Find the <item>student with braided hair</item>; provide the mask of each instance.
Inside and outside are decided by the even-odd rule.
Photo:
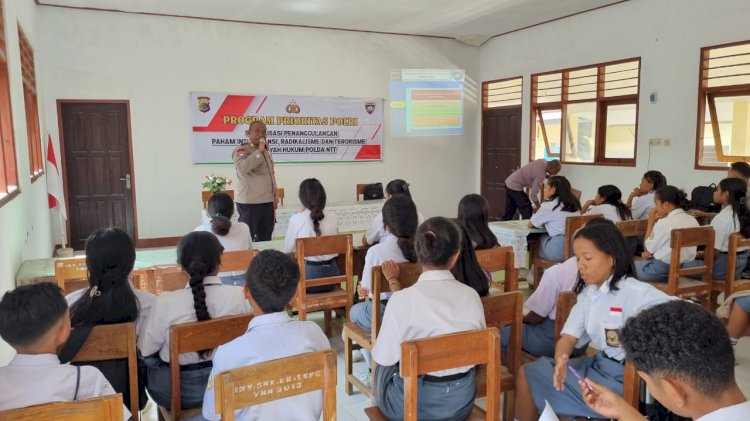
[[[310,178],[302,181],[299,188],[299,198],[304,208],[290,218],[284,242],[283,253],[294,253],[297,238],[303,238],[338,235],[338,218],[336,214],[325,210],[326,200],[326,192],[320,181],[314,178]],[[313,256],[305,258],[305,279],[316,279],[335,276],[340,274],[336,260],[337,254]],[[332,291],[336,285],[323,285],[325,286],[310,287],[306,289],[307,293],[315,293]]]
[[[251,312],[251,307],[244,299],[242,287],[223,285],[217,275],[223,249],[216,236],[208,232],[192,232],[181,239],[177,248],[177,260],[182,269],[189,277],[189,282],[185,289],[175,291],[165,292],[158,296],[138,340],[138,347],[146,359],[148,370],[148,381],[147,388],[151,397],[158,405],[169,408],[171,403],[170,396],[171,392],[169,346],[169,327],[174,325]],[[181,398],[183,407],[188,408],[200,407],[212,365],[213,349],[199,352],[181,354],[179,359],[180,369]]]

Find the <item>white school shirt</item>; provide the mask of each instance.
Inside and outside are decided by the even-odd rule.
[[[625,352],[621,347],[611,347],[606,344],[605,323],[609,316],[611,307],[622,307],[622,324],[631,317],[636,315],[646,308],[678,298],[667,295],[650,284],[642,282],[630,277],[620,279],[617,283],[617,291],[610,290],[611,275],[600,288],[590,284],[579,294],[577,302],[573,308],[561,332],[579,339],[586,335],[590,338],[594,347],[602,351],[610,357],[620,361],[624,360]]]
[[[203,402],[203,417],[209,420],[221,419],[215,412],[215,376],[223,371],[310,352],[317,352],[331,348],[328,339],[317,324],[311,321],[293,321],[285,311],[255,316],[250,322],[246,333],[239,337],[219,347],[214,356],[212,369]],[[303,420],[316,421],[321,418],[323,397],[322,391],[315,391],[270,402],[235,411],[236,419],[245,421],[254,420]],[[275,389],[276,385],[259,389],[260,390]]]
[[[136,321],[136,336],[140,335],[141,331],[144,326],[151,309],[156,301],[156,295],[152,294],[152,293],[135,288],[129,283],[136,297],[138,308],[138,317]],[[65,297],[70,307],[85,293],[88,293],[88,288],[77,290],[69,294]]]
[[[741,403],[719,409],[709,413],[695,420],[696,421],[745,421],[750,420],[750,401],[746,401]]]
[[[456,280],[449,270],[433,270],[422,273],[414,286],[393,293],[387,305],[378,337],[372,352],[372,358],[382,366],[392,366],[400,361],[401,353],[401,345],[404,341],[485,328],[484,310],[479,296],[474,289]],[[469,371],[470,366],[428,373],[437,376],[446,376]]]
[[[365,234],[365,238],[368,245],[372,245],[376,243],[382,242],[387,233],[384,225],[382,212],[374,217],[368,229]],[[424,222],[424,216],[419,212],[417,212],[418,220],[419,225]]]
[[[97,368],[89,366],[81,366],[79,379],[77,367],[69,364],[61,364],[57,356],[53,354],[18,354],[4,367],[0,367],[0,411],[8,410],[49,403],[72,401],[75,395],[77,400],[113,395],[117,393],[104,376]],[[123,415],[126,420],[130,418],[131,414],[127,407],[123,403]],[[76,385],[77,379],[79,385],[76,397]]]
[[[542,203],[536,213],[532,215],[530,222],[536,227],[544,228],[550,236],[555,236],[564,234],[565,228],[565,219],[570,216],[580,215],[578,211],[568,212],[562,210],[563,205],[561,203],[557,209],[552,209],[559,204],[559,200],[550,200]]]
[[[556,308],[558,296],[561,292],[572,290],[578,278],[577,258],[574,256],[563,262],[555,265],[545,270],[539,285],[528,299],[524,305],[529,310],[541,316],[554,320],[556,316]]]
[[[207,225],[201,225],[195,228],[194,231],[199,231],[210,232],[215,235],[224,249],[224,251],[238,251],[252,249],[252,240],[249,226],[243,222],[232,222],[229,230],[227,234],[222,236],[212,232],[210,223]],[[220,272],[218,276],[230,276],[243,275],[246,271],[231,271],[227,272]]]
[[[291,253],[295,251],[296,243],[296,238],[303,238],[316,237],[310,210],[305,209],[291,216],[289,221],[283,248],[283,253]],[[330,212],[324,209],[323,211],[324,217],[319,223],[319,228],[322,236],[338,235],[338,217],[334,212]],[[311,261],[327,261],[337,257],[336,253],[331,255],[327,255],[308,257],[304,260]]]
[[[650,236],[645,240],[644,245],[648,251],[652,253],[652,257],[670,265],[671,257],[671,234],[673,229],[689,228],[700,227],[696,219],[681,208],[677,208],[669,213],[666,217],[660,219],[655,223]],[[683,247],[680,251],[680,263],[684,263],[691,260],[695,259],[697,252],[697,246]]]
[[[164,292],[159,295],[147,319],[146,324],[138,338],[138,347],[143,356],[150,356],[158,352],[161,360],[165,362],[170,362],[169,351],[169,328],[173,325],[197,321],[194,306],[192,293],[190,287],[186,285],[186,289]],[[203,279],[207,306],[211,318],[249,313],[253,310],[244,298],[242,287],[223,285],[217,276],[208,276]],[[197,352],[180,354],[179,359],[180,365],[194,364],[203,361],[211,360],[210,356],[206,358],[200,358]]]
[[[723,252],[728,252],[729,245],[728,244],[730,234],[737,233],[740,229],[740,225],[738,217],[735,215],[731,206],[725,206],[711,221],[710,225],[714,228],[715,234],[715,243],[714,248]],[[739,247],[736,251],[741,252],[749,249],[747,247]]]
[[[392,260],[398,263],[408,262],[403,253],[398,245],[398,238],[386,231],[386,235],[381,242],[373,246],[368,249],[365,258],[364,268],[361,281],[361,286],[372,291],[372,267],[380,265],[387,260]],[[381,292],[381,300],[388,300],[392,294],[391,292]]]
[[[616,223],[621,221],[622,219],[619,214],[616,206],[606,203],[602,203],[604,204],[590,206],[587,211],[586,215],[600,214],[606,219]]]
[[[648,214],[651,208],[655,207],[654,196],[654,192],[652,191],[644,195],[634,198],[635,202],[630,207],[633,219],[644,219],[648,218]]]

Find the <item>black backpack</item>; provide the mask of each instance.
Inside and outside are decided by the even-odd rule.
[[[720,211],[721,207],[713,202],[713,194],[716,190],[716,185],[712,183],[708,186],[700,186],[696,187],[692,190],[691,197],[688,208],[710,213],[716,213]]]
[[[384,194],[383,187],[382,183],[379,182],[375,183],[369,183],[365,188],[363,194],[363,200],[373,200],[384,199]]]

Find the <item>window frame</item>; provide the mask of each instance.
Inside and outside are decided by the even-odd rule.
[[[12,103],[10,91],[10,82],[7,58],[7,38],[5,34],[4,8],[2,0],[0,0],[0,106],[0,141],[0,196],[0,208],[21,193],[15,147],[15,140],[12,116]],[[2,104],[3,99],[7,99],[7,104]],[[16,186],[11,190],[9,186]]]
[[[19,45],[23,89],[29,160],[29,175],[32,183],[45,174],[41,133],[39,119],[38,102],[36,85],[35,68],[34,50],[20,25],[18,25]]]
[[[641,57],[634,57],[625,59],[532,74],[531,79],[530,124],[529,147],[529,161],[542,158],[534,155],[537,117],[541,122],[546,154],[549,158],[558,159],[567,165],[622,166],[635,167],[637,158],[640,86],[641,66]],[[567,108],[568,104],[587,103],[596,102],[596,121],[593,129],[594,137],[594,162],[578,162],[565,160],[567,140],[564,136],[567,132]],[[606,119],[608,107],[614,105],[634,105],[636,112],[633,158],[606,158]],[[620,95],[605,97],[605,83],[606,67],[629,62],[638,62],[637,87],[635,94]],[[596,68],[596,92],[593,98],[568,100],[570,84],[570,72]],[[552,153],[541,116],[541,112],[547,110],[559,110],[561,114],[560,143],[560,153]],[[559,101],[539,102],[537,97],[539,77],[561,73],[561,91]]]
[[[744,84],[713,87],[708,87],[708,65],[710,50],[742,45],[750,45],[750,40],[729,43],[703,47],[700,51],[698,86],[698,106],[696,126],[696,134],[694,168],[701,170],[716,170],[727,171],[730,163],[739,161],[750,162],[750,156],[724,155],[722,146],[719,126],[713,123],[718,121],[715,105],[715,98],[719,97],[744,96],[750,95],[750,83]],[[726,159],[727,166],[705,165],[701,163],[704,136],[706,107],[708,105],[711,119],[711,126],[716,156]]]
[[[482,82],[482,111],[486,111],[492,109],[498,109],[519,107],[523,107],[523,76],[518,76],[512,77],[486,81]],[[491,84],[511,81],[516,79],[520,79],[521,84],[519,85],[520,91],[518,91],[520,94],[520,104],[510,105],[495,106],[491,107],[489,105],[489,87]]]

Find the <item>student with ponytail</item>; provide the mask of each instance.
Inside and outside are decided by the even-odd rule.
[[[581,209],[581,214],[602,214],[604,218],[616,223],[617,222],[633,219],[631,211],[627,205],[621,201],[622,193],[615,185],[604,185],[598,188],[596,197],[592,200],[587,201]]]
[[[490,249],[499,246],[496,235],[490,229],[488,225],[489,221],[489,205],[486,199],[482,196],[478,194],[468,194],[459,201],[458,208],[458,220],[463,226],[467,232],[470,241],[476,250]]]
[[[374,217],[366,233],[363,235],[362,242],[363,246],[368,246],[376,244],[382,241],[386,238],[387,234],[384,225],[383,216],[382,212],[375,217]],[[411,199],[411,195],[410,184],[401,179],[394,179],[387,183],[385,190],[385,201],[388,201],[390,198],[402,195]],[[420,224],[425,219],[418,211],[417,213]]]
[[[177,247],[177,260],[182,269],[189,277],[189,282],[185,289],[175,291],[165,292],[158,296],[138,340],[138,348],[146,358],[148,369],[148,383],[147,388],[152,399],[159,405],[169,408],[171,401],[170,363],[180,363],[181,398],[183,407],[192,408],[201,406],[209,375],[212,365],[211,361],[213,350],[181,354],[178,362],[171,362],[169,354],[169,329],[171,325],[207,320],[220,317],[248,313],[253,311],[243,296],[242,287],[223,285],[217,275],[223,249],[216,236],[207,232],[192,232],[181,239]]]
[[[579,215],[581,207],[577,198],[573,195],[569,181],[564,176],[552,176],[544,183],[544,196],[545,200],[534,215],[530,218],[529,226],[543,228],[548,232],[539,238],[539,254],[542,258],[555,261],[562,261],[564,256],[564,241],[565,219],[570,216]]]
[[[213,233],[217,238],[225,251],[237,251],[252,249],[252,237],[248,225],[243,222],[232,222],[231,219],[233,215],[235,206],[234,202],[228,194],[223,192],[217,192],[212,195],[207,204],[206,213],[211,222],[207,225],[202,225],[197,227],[194,231],[205,231]],[[223,284],[241,286],[245,284],[245,271],[236,271],[232,272],[220,272],[218,275]]]
[[[153,294],[134,288],[129,281],[135,260],[135,248],[128,234],[116,227],[96,230],[88,238],[85,245],[89,287],[75,291],[65,297],[70,306],[71,335],[60,351],[59,356],[62,363],[70,362],[83,345],[95,325],[136,322],[136,333],[140,333],[156,298]],[[123,402],[129,405],[130,395],[127,360],[109,360],[84,363],[99,368],[116,391],[123,394]],[[148,400],[145,394],[145,385],[139,383],[140,406],[142,410]]]
[[[725,280],[729,270],[728,265],[729,236],[738,231],[746,238],[750,237],[750,214],[746,203],[747,185],[741,178],[725,178],[719,184],[713,196],[714,203],[722,205],[722,210],[710,221],[715,233],[713,275],[713,279]],[[748,261],[748,248],[738,248],[735,266],[733,269],[737,278],[739,278]],[[702,252],[698,252],[700,258],[684,263],[683,267],[703,266]]]
[[[665,176],[659,171],[652,170],[644,173],[640,184],[632,190],[628,197],[626,204],[630,208],[633,219],[644,219],[648,217],[648,212],[655,206],[654,195],[657,190],[668,185]],[[633,202],[635,198],[635,203]]]
[[[673,186],[669,185],[656,190],[654,198],[655,206],[649,211],[648,222],[644,245],[645,250],[642,254],[643,260],[635,261],[636,278],[642,281],[653,282],[667,281],[671,257],[671,235],[673,229],[699,227],[697,220],[686,212],[688,204],[687,194]],[[680,264],[684,263],[694,259],[697,253],[697,247],[683,247],[680,252]]]
[[[295,252],[297,238],[303,238],[338,235],[338,218],[336,214],[325,210],[326,200],[326,192],[320,181],[314,178],[310,178],[302,181],[299,188],[299,198],[304,208],[290,218],[284,242],[283,253],[291,253]],[[306,279],[315,279],[336,276],[340,274],[336,259],[337,254],[306,257],[305,274]],[[324,286],[310,287],[306,289],[307,293],[315,293],[332,291],[336,285],[326,285]]]

